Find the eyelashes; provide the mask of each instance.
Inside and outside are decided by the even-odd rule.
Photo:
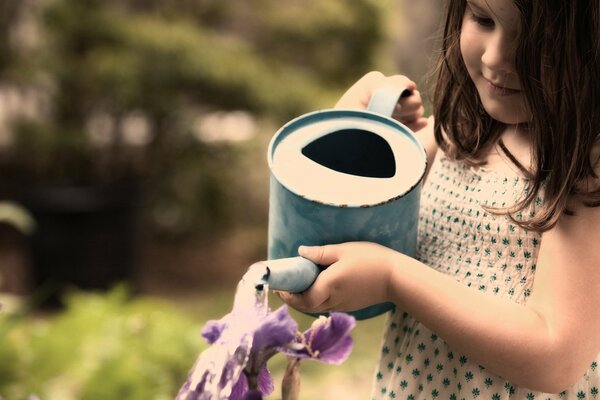
[[[478,16],[474,14],[471,14],[471,17],[474,22],[481,26],[485,28],[490,28],[494,26],[494,22],[491,18],[483,17]]]
[[[474,12],[470,6],[467,6],[467,11],[471,20],[483,28],[493,28],[495,24],[494,20],[484,15],[481,15]]]

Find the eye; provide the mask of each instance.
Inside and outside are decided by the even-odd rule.
[[[468,2],[466,11],[472,21],[473,21],[480,26],[484,28],[490,28],[494,27],[495,23],[493,19],[484,14],[480,11],[475,12],[473,8]]]
[[[476,23],[481,26],[486,28],[490,28],[494,26],[494,22],[493,19],[486,17],[477,15],[473,13],[471,13],[471,17],[475,23]]]

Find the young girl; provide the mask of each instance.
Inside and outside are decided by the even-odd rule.
[[[341,98],[338,108],[365,107],[373,90],[382,85],[409,85],[414,95],[401,100],[394,116],[416,130],[428,153],[430,167],[422,192],[416,260],[374,243],[349,243],[300,248],[300,254],[327,267],[309,290],[302,294],[280,293],[284,301],[297,309],[313,312],[359,309],[371,304],[392,301],[397,306],[388,319],[374,382],[373,399],[591,399],[600,397],[600,199],[598,173],[600,118],[600,2],[585,0],[449,0],[437,80],[433,101],[435,119],[425,120],[417,87],[405,77],[368,73]]]

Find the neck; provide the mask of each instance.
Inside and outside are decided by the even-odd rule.
[[[528,176],[528,171],[532,171],[531,147],[526,126],[520,124],[518,125],[511,125],[507,126],[500,136],[497,142],[493,144],[485,160],[487,168],[494,169],[507,172],[511,171],[524,176]]]

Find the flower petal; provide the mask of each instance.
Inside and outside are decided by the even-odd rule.
[[[345,313],[331,313],[329,318],[316,320],[311,327],[302,334],[302,337],[296,339],[296,343],[305,345],[299,348],[295,346],[291,346],[286,350],[286,354],[300,358],[309,358],[329,364],[339,364],[346,360],[352,349],[352,339],[349,333],[355,325],[355,318]]]
[[[260,351],[266,348],[274,348],[282,346],[288,343],[294,339],[297,329],[297,325],[293,318],[289,315],[287,306],[283,304],[280,308],[273,312],[268,314],[254,334],[254,338],[252,348],[253,353]]]
[[[326,350],[321,352],[316,360],[329,364],[334,364],[338,365],[342,363],[347,359],[350,354],[352,350],[353,344],[352,337],[348,336],[337,342],[335,346],[333,346]]]
[[[245,369],[247,374],[258,376],[266,365],[268,360],[284,347],[294,340],[297,330],[297,324],[289,314],[287,306],[284,305],[275,311],[270,313],[262,320],[254,333],[252,347],[249,359]]]
[[[258,376],[258,387],[261,393],[265,396],[270,395],[274,390],[274,383],[270,372],[266,366],[262,368]]]
[[[242,374],[239,379],[233,387],[229,400],[246,400],[249,392],[253,392],[253,388],[249,390],[248,381],[246,375]],[[262,396],[266,396],[271,394],[274,390],[274,383],[272,379],[271,375],[268,369],[265,366],[260,372],[258,376],[258,389]]]
[[[256,390],[249,390],[244,396],[242,400],[262,400],[263,398],[262,394],[260,391]]]
[[[230,393],[229,400],[241,400],[244,398],[244,394],[248,391],[248,382],[246,376],[243,374],[241,374],[237,382],[233,385],[231,395]]]
[[[202,329],[201,334],[209,344],[212,344],[218,340],[221,334],[226,327],[227,326],[226,319],[229,316],[226,316],[220,320],[210,320],[206,323]]]
[[[335,364],[339,364],[346,360],[351,351],[353,342],[350,333],[356,323],[354,317],[344,313],[334,313],[330,315],[328,323],[317,327],[313,335],[311,347],[315,350],[319,352],[318,360],[326,363]]]

